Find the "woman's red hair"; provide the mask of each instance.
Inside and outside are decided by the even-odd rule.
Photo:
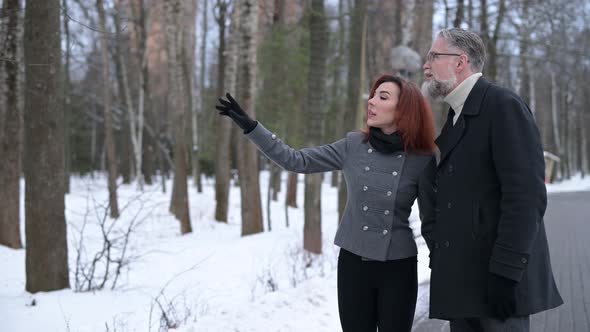
[[[432,112],[429,104],[426,99],[422,96],[420,89],[413,83],[407,81],[401,77],[385,74],[376,79],[371,88],[369,98],[373,97],[377,89],[382,83],[391,82],[397,85],[400,91],[399,99],[397,104],[394,118],[394,122],[397,131],[402,136],[406,151],[423,152],[435,152],[436,146],[434,141],[435,133],[435,127]],[[368,141],[369,130],[364,131]]]

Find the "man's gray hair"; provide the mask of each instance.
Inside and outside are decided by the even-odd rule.
[[[453,28],[449,29],[443,29],[438,33],[438,37],[442,37],[447,43],[451,47],[459,49],[467,55],[469,59],[471,69],[475,72],[482,72],[484,65],[486,54],[485,46],[483,41],[480,36],[473,32],[458,28]]]

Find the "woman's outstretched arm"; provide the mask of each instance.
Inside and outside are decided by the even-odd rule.
[[[284,169],[288,171],[300,173],[311,173],[324,172],[342,169],[347,153],[347,143],[345,138],[331,144],[315,147],[313,147],[296,150],[287,145],[274,134],[267,130],[263,125],[252,119],[248,115],[232,97],[229,93],[226,96],[227,100],[219,98],[220,105],[216,106],[220,115],[228,116],[242,128],[247,138],[255,144],[262,153]]]

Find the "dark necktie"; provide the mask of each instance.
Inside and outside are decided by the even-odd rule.
[[[447,118],[447,122],[449,127],[454,127],[453,120],[455,113],[453,109],[451,108],[449,108],[449,110]]]

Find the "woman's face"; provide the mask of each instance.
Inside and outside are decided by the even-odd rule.
[[[394,116],[399,98],[400,91],[398,86],[392,82],[384,82],[378,86],[373,97],[368,100],[367,119],[367,126],[379,128],[386,134],[392,134],[396,129],[394,123]]]

